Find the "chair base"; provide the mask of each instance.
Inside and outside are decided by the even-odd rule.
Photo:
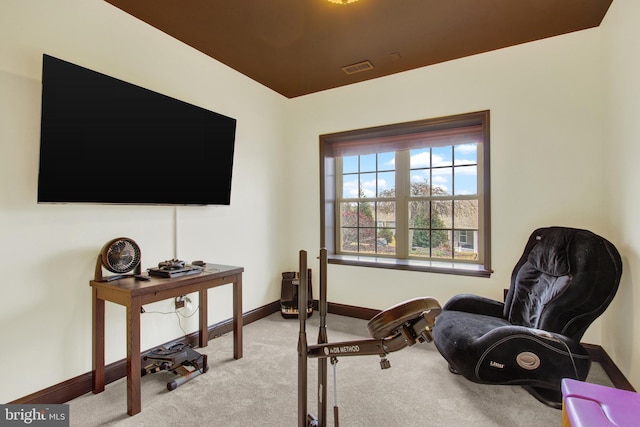
[[[561,390],[556,390],[538,387],[528,386],[521,386],[539,401],[544,404],[550,407],[557,409],[562,409],[562,394]]]
[[[548,389],[539,387],[527,386],[521,386],[539,401],[544,404],[555,409],[562,409],[562,392],[559,390]],[[449,372],[456,375],[461,375],[453,366],[449,364],[448,367]]]

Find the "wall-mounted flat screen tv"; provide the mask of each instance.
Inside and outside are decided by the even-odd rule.
[[[234,119],[44,54],[43,59],[41,132],[38,186],[38,203],[73,203],[167,205],[230,205],[236,123]]]

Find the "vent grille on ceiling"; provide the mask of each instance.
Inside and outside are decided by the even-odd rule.
[[[362,72],[370,70],[374,68],[371,62],[367,60],[368,61],[363,61],[358,63],[342,67],[342,70],[347,74],[353,74]]]

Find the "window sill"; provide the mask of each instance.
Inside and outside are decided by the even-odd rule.
[[[407,260],[401,259],[351,255],[332,255],[328,255],[328,264],[347,265],[363,267],[381,268],[447,274],[481,277],[489,278],[493,271],[485,269],[483,265],[440,261]]]

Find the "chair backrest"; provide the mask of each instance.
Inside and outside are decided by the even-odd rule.
[[[622,261],[617,249],[607,240],[587,230],[562,227],[550,227],[537,229],[531,235],[522,256],[514,268],[511,279],[511,285],[505,301],[504,316],[511,324],[541,329],[571,337],[579,341],[587,328],[607,307],[616,293],[622,273]]]

